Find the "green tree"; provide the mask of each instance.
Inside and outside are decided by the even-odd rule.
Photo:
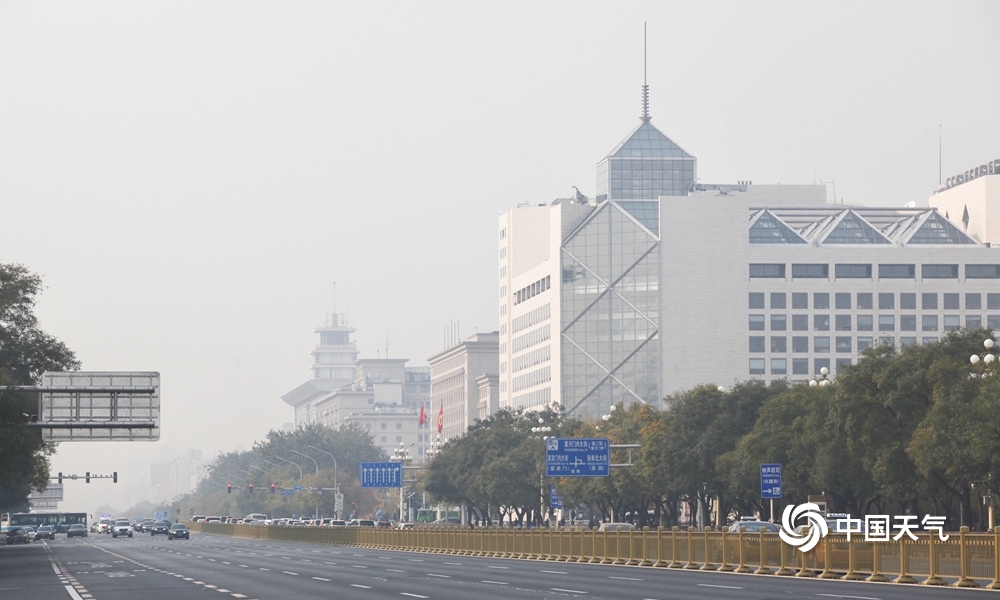
[[[0,386],[38,385],[44,371],[53,370],[61,371],[79,369],[79,364],[70,348],[40,329],[34,311],[36,299],[42,290],[41,278],[21,265],[13,264],[0,264]],[[55,445],[42,442],[41,431],[27,426],[38,409],[35,394],[0,391],[0,512],[27,509],[27,497],[32,488],[43,490],[47,487],[49,478],[49,457],[55,452]]]

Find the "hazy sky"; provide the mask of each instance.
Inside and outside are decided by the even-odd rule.
[[[0,2],[0,262],[19,262],[43,276],[47,288],[37,308],[43,328],[73,348],[86,370],[156,370],[162,373],[162,431],[159,443],[64,443],[53,461],[54,472],[119,472],[122,483],[67,484],[65,510],[125,497],[128,482],[148,481],[150,465],[169,449],[200,448],[207,458],[251,443],[293,419],[280,396],[309,378],[310,351],[326,312],[345,312],[363,357],[386,356],[408,358],[414,367],[442,349],[444,328],[460,321],[462,336],[497,329],[497,215],[516,205],[595,191],[595,165],[638,124],[643,73],[643,21],[648,22],[648,75],[653,123],[697,159],[701,182],[807,183],[836,181],[836,196],[849,203],[896,206],[924,202],[939,182],[939,130],[943,135],[943,177],[1000,157],[999,2],[516,2],[197,2]]]

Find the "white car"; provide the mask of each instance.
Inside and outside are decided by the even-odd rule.
[[[133,537],[133,529],[128,519],[117,519],[111,528],[112,537],[116,538],[122,536]]]

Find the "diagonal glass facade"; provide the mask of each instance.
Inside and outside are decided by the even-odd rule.
[[[561,313],[562,369],[562,403],[569,414],[586,419],[594,419],[606,414],[612,404],[642,401],[659,406],[659,342],[658,338],[659,272],[658,238],[648,227],[654,221],[658,224],[658,202],[631,203],[627,209],[614,202],[604,202],[563,244],[561,253],[562,283]]]

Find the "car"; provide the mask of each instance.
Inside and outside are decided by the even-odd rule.
[[[401,522],[397,524],[397,529],[402,530],[406,530],[415,528],[415,524],[411,522]]]
[[[169,531],[169,525],[164,521],[156,521],[150,525],[149,529],[151,537],[158,534],[162,534],[167,535]]]
[[[383,519],[378,521],[377,520],[376,527],[381,528],[386,528],[390,529],[394,526],[390,520]]]
[[[190,531],[186,525],[182,523],[175,523],[170,525],[167,532],[168,540],[170,540],[179,538],[190,539]]]
[[[736,521],[730,525],[728,531],[732,533],[739,532],[740,527],[745,527],[747,533],[758,533],[763,528],[766,533],[777,533],[779,530],[778,526],[773,523],[765,521],[761,521],[755,518],[749,517],[741,517],[741,519]]]
[[[192,518],[192,522],[202,522],[206,519],[206,515],[193,515]]]
[[[47,525],[43,525],[38,528],[33,541],[37,541],[42,539],[46,539],[55,540],[55,529],[51,526]]]
[[[6,544],[20,543],[24,544],[29,542],[27,527],[15,526],[10,526],[6,532]]]
[[[86,527],[82,524],[73,524],[68,527],[67,533],[67,538],[76,537],[87,537],[87,531]]]
[[[120,536],[124,536],[133,537],[133,531],[130,522],[126,519],[117,519],[114,523],[111,529],[112,537],[116,538]]]
[[[150,518],[142,518],[139,524],[140,528],[135,530],[142,532],[146,532],[155,520],[156,519]]]
[[[35,527],[29,525],[25,527],[26,533],[28,537],[28,542],[34,541],[36,534]]]
[[[114,522],[110,519],[101,519],[98,524],[98,533],[110,533]]]
[[[628,531],[632,529],[634,524],[626,522],[602,522],[598,527],[598,532],[609,531]]]
[[[336,528],[341,528],[347,526],[347,521],[340,519],[334,519],[329,522],[329,527]]]

